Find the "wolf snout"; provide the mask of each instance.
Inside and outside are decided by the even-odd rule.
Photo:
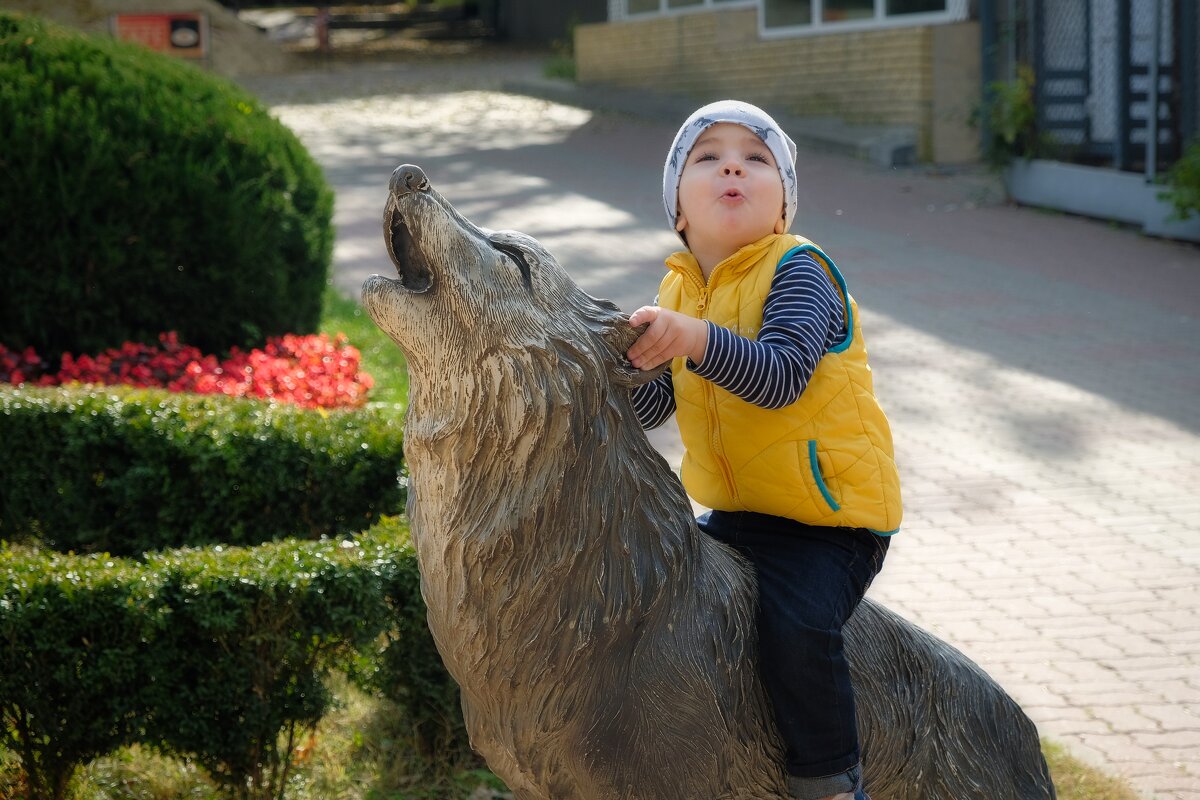
[[[397,197],[414,192],[421,192],[429,190],[429,182],[427,177],[420,167],[409,164],[405,164],[396,168],[392,175],[389,188],[393,196]]]

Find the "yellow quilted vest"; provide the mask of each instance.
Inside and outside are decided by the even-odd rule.
[[[682,356],[671,363],[678,422],[686,452],[681,470],[684,487],[696,501],[712,509],[766,513],[816,525],[862,527],[884,535],[898,532],[902,512],[899,482],[889,424],[876,399],[856,305],[833,261],[808,240],[789,234],[772,234],[739,250],[714,269],[706,285],[701,269],[690,252],[677,252],[666,261],[669,271],[660,286],[658,305],[723,326],[747,338],[757,338],[765,301],[779,263],[795,249],[804,248],[823,266],[843,300],[849,336],[819,360],[811,380],[795,404],[775,410],[760,408],[689,372]]]

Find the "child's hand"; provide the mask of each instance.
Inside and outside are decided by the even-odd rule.
[[[640,370],[650,370],[676,357],[685,356],[697,364],[702,362],[707,344],[707,326],[704,321],[692,318],[680,313],[654,306],[645,306],[636,310],[630,317],[630,324],[634,327],[649,323],[649,327],[633,344],[627,354],[629,361]]]

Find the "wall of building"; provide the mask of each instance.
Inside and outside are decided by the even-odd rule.
[[[937,163],[962,163],[979,160],[980,131],[970,123],[972,116],[979,107],[981,92],[981,67],[980,48],[981,36],[978,21],[930,27],[931,37],[930,78],[931,82],[930,133],[931,160]]]
[[[977,22],[908,27],[761,40],[755,8],[740,9],[683,14],[578,26],[575,39],[577,75],[581,82],[646,88],[696,96],[700,101],[726,95],[781,108],[797,116],[836,117],[852,124],[890,124],[911,126],[917,130],[919,158],[941,164],[976,160],[979,135],[968,122],[979,95],[979,31]]]

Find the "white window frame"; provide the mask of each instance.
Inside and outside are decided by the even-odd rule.
[[[783,27],[767,27],[765,23],[765,0],[703,0],[695,5],[679,8],[668,8],[668,0],[658,0],[658,10],[630,13],[628,9],[628,0],[609,0],[609,20],[638,20],[730,9],[756,8],[758,13],[758,32],[761,40],[780,39],[843,32],[897,28],[964,21],[969,19],[969,0],[946,0],[946,11],[940,11],[886,16],[886,0],[874,0],[875,12],[873,18],[827,22],[822,20],[825,0],[812,0],[813,23]]]
[[[822,20],[825,0],[811,0],[813,21],[806,25],[779,27],[767,27],[765,23],[765,2],[758,2],[758,25],[760,39],[774,39],[844,32],[889,29],[964,21],[968,19],[968,0],[946,0],[946,11],[940,11],[886,16],[886,0],[874,0],[875,13],[873,17],[866,19],[827,21]]]
[[[703,0],[699,3],[685,7],[673,8],[668,7],[668,0],[658,0],[658,9],[644,12],[628,12],[628,0],[610,0],[610,6],[609,17],[610,21],[620,19],[641,20],[664,16],[672,16],[717,10],[734,9],[754,7],[759,6],[759,0]]]

